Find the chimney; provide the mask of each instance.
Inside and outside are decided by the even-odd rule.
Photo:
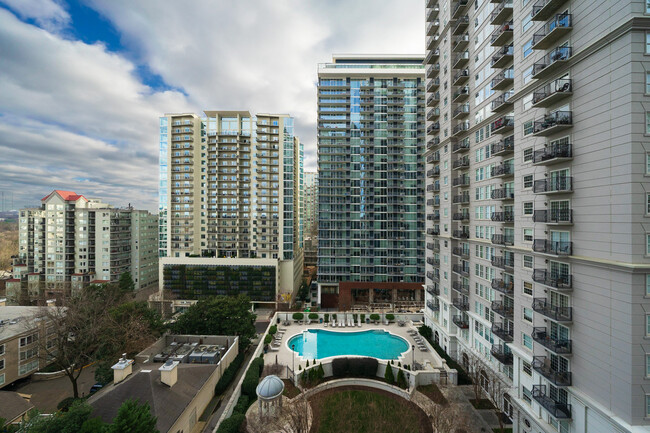
[[[124,353],[117,363],[112,366],[114,373],[114,384],[117,384],[122,381],[128,376],[132,373],[132,368],[133,360],[126,359],[126,353]]]
[[[172,387],[177,381],[177,373],[178,369],[177,367],[179,363],[178,361],[167,360],[159,369],[161,376],[161,382],[167,386]]]

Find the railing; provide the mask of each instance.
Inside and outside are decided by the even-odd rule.
[[[514,70],[513,68],[509,68],[500,72],[495,78],[493,78],[491,83],[493,89],[505,80],[514,80]]]
[[[557,93],[567,93],[572,92],[572,79],[558,79],[534,91],[533,96],[533,104],[536,104],[553,95]]]
[[[440,160],[440,156],[439,152],[437,152],[432,154],[427,157],[427,163],[435,162],[439,162]]]
[[[440,304],[436,302],[437,303],[435,303],[431,301],[427,301],[426,304],[429,309],[433,311],[439,311],[440,307]]]
[[[451,83],[454,83],[460,79],[461,78],[468,78],[469,76],[469,71],[466,67],[466,69],[459,70],[454,76],[453,78],[453,82]]]
[[[457,31],[461,29],[465,29],[469,24],[469,18],[466,14],[464,16],[458,19],[452,31],[453,34],[457,34]]]
[[[540,150],[534,152],[533,157],[533,163],[541,163],[557,158],[572,158],[572,145],[569,143],[563,143],[559,144],[547,145],[544,149]]]
[[[470,218],[469,212],[456,212],[458,213],[454,213],[452,217],[452,220],[457,221],[468,221]]]
[[[440,70],[440,64],[438,63],[434,64],[433,64],[427,67],[426,71],[427,77],[430,77],[433,72],[439,72]]]
[[[469,43],[469,37],[468,33],[465,33],[465,34],[454,37],[453,40],[454,44],[452,49],[454,49],[459,46],[459,45],[464,43],[467,44]],[[454,80],[455,82],[455,77]]]
[[[469,175],[464,174],[452,180],[452,185],[453,187],[460,186],[468,186],[470,183],[470,179]]]
[[[540,253],[543,253],[557,255],[572,255],[572,242],[568,241],[553,241],[545,239],[534,239],[533,244],[533,251]]]
[[[491,220],[494,222],[503,222],[510,223],[514,222],[514,212],[508,211],[506,212],[494,212],[491,216]]]
[[[493,344],[490,351],[492,356],[500,362],[505,365],[512,365],[513,361],[513,354],[507,350],[507,346],[499,344]]]
[[[533,340],[547,348],[553,352],[562,355],[571,354],[572,350],[572,340],[568,339],[558,339],[551,336],[548,331],[546,327],[534,327],[532,335]]]
[[[440,130],[440,126],[439,122],[434,122],[436,123],[432,123],[427,129],[427,134],[430,134],[435,131],[439,131]]]
[[[533,41],[532,43],[533,47],[549,35],[550,33],[559,28],[568,28],[572,26],[572,15],[565,13],[556,15],[553,19],[544,24],[544,26],[533,35]]]
[[[460,105],[454,110],[453,115],[454,119],[457,116],[461,114],[469,114],[470,110],[469,104],[464,104]],[[469,144],[468,143],[467,148],[469,148]]]
[[[468,156],[463,157],[453,161],[452,166],[453,169],[463,168],[465,167],[469,167],[470,162]]]
[[[561,322],[568,322],[572,321],[572,307],[562,307],[554,305],[549,301],[545,298],[534,298],[532,306],[533,310],[556,321]]]
[[[463,193],[465,194],[461,194],[453,196],[452,201],[453,204],[465,204],[469,203],[470,200],[469,193]]]
[[[435,79],[430,80],[428,84],[427,85],[426,90],[429,91],[433,90],[433,88],[438,87],[440,84],[440,80],[439,78],[435,78]]]
[[[460,239],[469,239],[469,231],[467,230],[454,230],[452,233],[452,237]]]
[[[441,22],[437,19],[433,20],[435,21],[430,22],[427,26],[426,33],[429,34],[434,27],[439,27],[440,23]]]
[[[514,162],[510,161],[511,162],[504,162],[491,168],[491,177],[510,175],[514,174]]]
[[[493,244],[502,245],[514,245],[514,236],[512,235],[496,234],[491,236],[491,241]]]
[[[460,0],[456,2],[452,15],[453,16],[455,16],[457,12],[466,6],[467,6],[469,0]]]
[[[461,311],[468,311],[469,309],[469,305],[468,301],[461,298],[455,298],[451,301],[453,306]]]
[[[554,418],[559,420],[572,418],[571,411],[571,404],[568,404],[557,401],[546,395],[546,385],[532,385],[532,395],[533,399],[552,415]]]
[[[493,289],[498,291],[508,296],[514,296],[514,281],[505,281],[502,279],[492,279],[491,286]]]
[[[513,21],[511,20],[508,22],[498,26],[496,30],[492,33],[491,37],[491,41],[490,43],[492,44],[503,35],[507,32],[510,32],[511,35],[513,31]]]
[[[469,60],[469,52],[467,51],[465,51],[461,53],[454,58],[452,65],[456,65],[460,62],[466,63],[464,61]]]
[[[465,121],[458,124],[454,127],[452,131],[452,135],[455,135],[465,131],[469,130],[470,126],[469,122]]]
[[[512,342],[513,340],[514,332],[512,327],[506,327],[504,323],[492,322],[491,332],[505,342]]]
[[[456,281],[452,282],[452,288],[457,291],[463,294],[469,295],[469,286],[468,284],[464,284],[460,281]]]
[[[460,87],[455,93],[454,91],[453,98],[454,100],[461,96],[468,96],[469,94],[469,87],[467,86],[462,86],[464,87]]]
[[[533,214],[533,221],[536,222],[552,223],[561,224],[568,224],[572,223],[572,209],[552,209],[550,210],[535,210]]]
[[[572,382],[572,376],[571,372],[565,371],[557,371],[550,361],[550,359],[544,356],[534,356],[532,364],[533,369],[557,386],[570,386]]]
[[[504,0],[495,7],[491,13],[490,22],[494,21],[506,7],[511,8],[513,7],[513,3],[512,0]]]
[[[513,45],[508,45],[500,48],[496,51],[495,55],[492,56],[491,65],[493,67],[503,58],[506,56],[513,56],[514,52]]]
[[[514,188],[507,187],[509,188],[501,188],[493,190],[492,190],[491,194],[491,198],[494,199],[502,199],[509,200],[514,199],[515,192]]]
[[[554,49],[541,59],[542,61],[533,64],[533,71],[532,76],[537,75],[545,69],[554,64],[560,61],[565,61],[569,59],[572,55],[572,47],[561,46]]]
[[[467,318],[466,318],[462,315],[454,315],[452,318],[452,322],[459,328],[464,329],[468,329],[469,327],[469,322]]]
[[[534,269],[533,274],[533,281],[552,287],[559,289],[572,289],[572,275],[558,274],[545,269]]]
[[[452,269],[453,272],[460,274],[464,276],[469,276],[469,266],[465,266],[461,264],[453,264]]]
[[[555,178],[534,181],[533,188],[533,193],[540,193],[563,192],[568,192],[572,191],[572,177],[553,177]]]
[[[432,93],[427,99],[427,105],[431,105],[434,101],[439,101],[440,99],[439,91],[434,93]]]
[[[496,313],[504,317],[511,319],[513,318],[513,306],[507,305],[502,301],[492,301],[491,305],[491,309]]]
[[[513,94],[513,92],[509,91],[505,92],[501,95],[494,99],[491,103],[491,107],[492,111],[495,111],[509,103],[509,99]]]
[[[496,267],[503,269],[513,269],[514,267],[514,258],[511,256],[493,256],[491,260],[491,264]]]
[[[435,282],[439,282],[440,276],[439,278],[439,273],[435,272],[427,272],[426,276],[427,276],[428,279]]]
[[[498,118],[494,121],[491,124],[491,128],[492,132],[494,132],[500,129],[508,127],[510,128],[514,127],[514,117],[512,116],[504,116],[499,118]]]
[[[572,125],[572,111],[556,111],[546,115],[543,119],[534,122],[533,130],[533,134],[542,132],[550,128],[560,126],[568,126]]]

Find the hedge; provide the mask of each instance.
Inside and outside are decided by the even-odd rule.
[[[372,377],[376,376],[378,365],[377,359],[371,358],[337,358],[332,361],[332,371],[334,377]]]
[[[302,313],[294,313],[292,316],[293,319],[299,321],[303,320],[304,316],[304,314]]]
[[[309,319],[312,320],[317,320],[319,318],[318,314],[314,313],[310,313],[308,316]]]
[[[380,316],[378,314],[374,314],[374,313],[369,316],[369,317],[371,321],[378,321],[380,320]]]
[[[238,413],[231,416],[231,417],[227,418],[222,422],[217,430],[217,433],[239,433],[241,425],[243,424],[246,418],[244,414]]]
[[[264,366],[264,362],[263,358],[259,357],[254,359],[245,375],[244,379],[241,386],[241,390],[242,394],[247,395],[251,401],[256,400],[256,388],[259,382],[259,379],[262,372]]]
[[[247,410],[250,405],[250,400],[248,396],[246,395],[241,395],[238,400],[233,410],[233,414],[245,414]]]
[[[265,345],[269,345],[272,342],[273,338],[271,334],[270,333],[266,335],[264,339],[264,343]]]
[[[393,314],[386,314],[385,316],[386,320],[390,321],[394,321],[395,317]]]
[[[446,360],[448,366],[453,369],[457,370],[458,378],[458,385],[467,385],[472,384],[471,379],[462,367],[454,360],[433,340],[432,336],[433,334],[431,328],[425,325],[423,325],[418,328],[419,333],[432,345],[434,349],[442,358]]]
[[[273,335],[277,333],[277,327],[276,325],[272,325],[269,329],[268,334]]]
[[[228,387],[232,381],[235,377],[244,359],[244,353],[239,353],[235,358],[231,364],[227,367],[222,376],[218,382],[215,387],[215,395],[219,395],[223,393]]]

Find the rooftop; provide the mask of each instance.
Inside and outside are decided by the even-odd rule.
[[[2,403],[0,406],[0,418],[4,419],[6,424],[16,420],[35,406],[26,400],[17,393],[6,391],[0,391],[0,400]],[[0,427],[2,427],[1,423]]]
[[[82,195],[76,194],[75,192],[71,191],[58,190],[54,190],[54,191],[41,199],[41,201],[43,201],[47,199],[53,195],[54,194],[58,194],[63,200],[68,201],[75,201],[79,199],[79,198],[83,198],[84,200],[88,200]]]
[[[31,306],[2,306],[0,309],[0,341],[7,340],[23,334],[29,331],[29,328],[24,325],[34,318],[43,307]]]

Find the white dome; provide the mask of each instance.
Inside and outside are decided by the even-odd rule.
[[[270,400],[275,398],[279,396],[283,393],[284,388],[284,384],[280,378],[274,375],[269,375],[264,377],[261,382],[257,385],[256,392],[258,397],[264,400]]]

